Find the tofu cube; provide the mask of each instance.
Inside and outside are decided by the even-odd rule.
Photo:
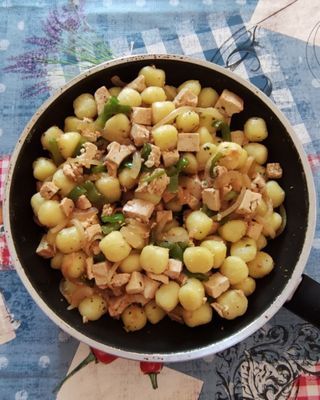
[[[170,151],[162,151],[162,156],[163,162],[165,167],[169,167],[177,163],[179,159],[179,153],[177,149]]]
[[[154,210],[154,204],[148,201],[140,199],[134,199],[129,201],[125,204],[123,208],[123,213],[127,216],[125,217],[133,218],[137,218],[143,221],[144,221],[148,222]]]
[[[282,173],[283,173],[282,169],[279,163],[267,163],[266,168],[266,173],[268,178],[273,179],[278,179],[282,177]]]
[[[178,140],[177,149],[178,151],[187,152],[195,152],[200,150],[200,138],[199,133],[195,132],[196,133],[179,133],[178,136]]]
[[[219,190],[212,188],[208,188],[203,190],[202,195],[202,200],[204,204],[206,204],[209,209],[213,211],[219,211],[221,206]]]
[[[173,259],[169,259],[168,266],[167,270],[163,273],[166,275],[171,279],[178,279],[180,274],[182,270],[182,262],[179,260]]]
[[[256,193],[251,191],[247,189],[241,202],[236,212],[239,214],[248,214],[252,213],[256,210],[258,203],[261,198],[262,197],[260,193]]]
[[[183,106],[189,106],[196,107],[198,102],[198,96],[197,96],[188,88],[183,88],[176,96],[173,101],[173,102],[177,108]]]
[[[131,275],[130,279],[127,285],[126,286],[126,292],[129,294],[135,294],[142,293],[144,290],[144,281],[143,276],[140,272],[136,271],[133,271]]]
[[[101,86],[103,87],[98,88],[94,94],[94,97],[97,105],[97,109],[98,115],[103,111],[105,104],[110,96],[111,96],[109,91],[108,90],[105,86]]]
[[[150,133],[148,129],[145,126],[137,124],[133,124],[130,133],[130,135],[133,140],[135,145],[139,147],[140,146],[142,146],[149,141]]]
[[[152,110],[151,108],[137,107],[133,107],[132,110],[131,118],[131,122],[134,123],[144,125],[152,125]]]
[[[227,291],[230,286],[230,282],[229,282],[228,278],[218,272],[210,276],[208,280],[203,283],[205,290],[206,294],[214,298],[216,298],[226,291]]]
[[[224,89],[217,101],[215,105],[215,108],[224,115],[230,118],[233,114],[241,112],[243,109],[243,101],[239,96],[232,92],[226,89]]]

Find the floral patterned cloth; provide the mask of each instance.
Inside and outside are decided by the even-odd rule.
[[[24,126],[40,104],[61,85],[80,72],[109,58],[128,54],[153,53],[178,53],[209,60],[226,67],[255,84],[269,95],[289,119],[306,151],[313,172],[318,196],[320,191],[320,148],[318,116],[320,112],[320,50],[317,46],[318,23],[309,27],[304,41],[260,27],[259,23],[250,23],[258,2],[260,9],[268,2],[254,0],[218,1],[146,0],[104,0],[100,2],[56,0],[24,0],[0,0],[0,202],[10,154]],[[173,368],[205,381],[200,400],[225,399],[319,399],[320,331],[283,309],[265,326],[245,341],[219,354],[190,362],[171,364]],[[22,286],[10,263],[0,219],[0,289],[6,303],[17,338],[0,347],[0,400],[54,399],[52,390],[65,374],[72,359],[78,343],[56,327],[38,308]],[[318,225],[306,272],[319,281],[320,229]],[[302,0],[275,2],[272,10],[266,10],[269,23],[293,4],[305,7]],[[302,29],[297,18],[296,29]]]

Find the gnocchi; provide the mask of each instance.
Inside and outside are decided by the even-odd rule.
[[[41,137],[43,152],[33,163],[32,172],[38,189],[29,200],[36,220],[45,231],[36,251],[38,255],[48,259],[48,264],[62,276],[60,290],[72,308],[76,307],[85,323],[109,316],[121,321],[127,333],[143,329],[148,323],[157,324],[168,316],[191,327],[210,323],[215,313],[229,321],[242,316],[248,308],[248,299],[257,289],[256,281],[271,273],[275,265],[273,258],[265,249],[269,241],[284,230],[285,220],[281,211],[286,197],[280,163],[268,163],[268,147],[264,141],[270,133],[266,121],[259,116],[253,116],[242,123],[243,117],[233,120],[231,114],[242,112],[241,100],[236,94],[226,90],[219,94],[212,85],[192,78],[175,85],[167,84],[166,70],[148,64],[128,83],[113,79],[113,87],[102,86],[97,93],[82,93],[72,101],[73,114],[66,117],[62,127],[55,125],[45,130]]]

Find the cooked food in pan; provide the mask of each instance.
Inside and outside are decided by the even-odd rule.
[[[242,316],[248,308],[248,297],[255,291],[256,281],[270,273],[274,267],[273,259],[264,249],[268,242],[283,231],[286,221],[283,203],[286,194],[277,181],[283,175],[279,162],[268,162],[268,149],[263,143],[269,133],[264,119],[254,115],[236,130],[229,130],[232,116],[248,107],[239,96],[226,88],[219,94],[211,87],[204,87],[196,80],[189,80],[176,87],[167,85],[165,71],[146,65],[132,82],[125,84],[118,76],[112,79],[113,87],[100,87],[93,93],[82,93],[73,101],[74,115],[65,118],[64,127],[52,126],[42,135],[41,142],[47,154],[33,161],[33,173],[37,183],[37,191],[31,199],[36,222],[44,227],[44,234],[36,251],[39,256],[50,259],[50,267],[61,270],[62,277],[60,289],[72,309],[77,308],[85,322],[96,320],[107,315],[122,321],[127,332],[142,329],[148,322],[155,324],[167,317],[191,327],[209,323],[215,314],[230,320]]]

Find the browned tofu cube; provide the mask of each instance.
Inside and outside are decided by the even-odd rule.
[[[256,193],[251,191],[247,189],[241,202],[236,212],[239,214],[249,214],[254,212],[255,211],[259,201],[262,197],[260,193]]]
[[[170,151],[162,151],[162,156],[163,162],[165,167],[169,167],[175,164],[179,161],[179,153],[177,149]]]
[[[198,96],[197,96],[188,88],[183,88],[176,96],[173,101],[176,107],[187,106],[196,107],[198,102]]]
[[[168,269],[163,273],[166,275],[170,278],[173,279],[178,279],[180,274],[182,270],[182,262],[179,260],[173,259],[169,259],[168,265]]]
[[[211,275],[209,279],[203,283],[205,290],[206,294],[214,298],[216,298],[226,291],[227,291],[230,286],[230,282],[229,282],[228,278],[218,272]]]
[[[219,190],[212,188],[207,188],[202,191],[202,200],[204,204],[206,204],[209,209],[213,211],[219,211],[221,206]]]
[[[177,150],[183,152],[195,152],[200,150],[200,138],[199,133],[195,132],[196,133],[179,133],[178,135],[178,139]]]
[[[279,163],[267,163],[266,168],[266,173],[268,178],[273,179],[278,179],[282,177],[282,173],[283,173],[282,169]]]
[[[148,130],[145,126],[137,124],[133,124],[130,133],[130,135],[133,140],[135,145],[138,146],[142,146],[149,141],[150,134],[149,129]]]
[[[129,294],[135,294],[142,293],[144,290],[144,282],[143,275],[139,272],[137,271],[133,271],[131,274],[130,280],[126,286],[126,292]]]
[[[136,78],[125,87],[131,88],[141,93],[146,87],[145,80],[145,79],[144,75],[140,75]]]
[[[123,208],[123,212],[126,216],[127,217],[131,218],[135,218],[148,222],[154,210],[154,204],[148,201],[140,199],[134,199],[129,201],[125,204]]]
[[[224,115],[231,117],[233,114],[241,112],[243,109],[243,101],[239,96],[232,92],[226,89],[224,89],[222,93],[218,99],[215,105],[215,108]]]
[[[144,125],[152,125],[152,110],[151,108],[137,107],[133,107],[132,110],[131,118],[131,122],[134,123]]]
[[[110,96],[111,96],[109,91],[108,90],[105,86],[101,86],[103,87],[98,88],[94,94],[94,96],[97,106],[97,110],[98,114],[101,114],[102,110],[103,111],[105,104]]]

